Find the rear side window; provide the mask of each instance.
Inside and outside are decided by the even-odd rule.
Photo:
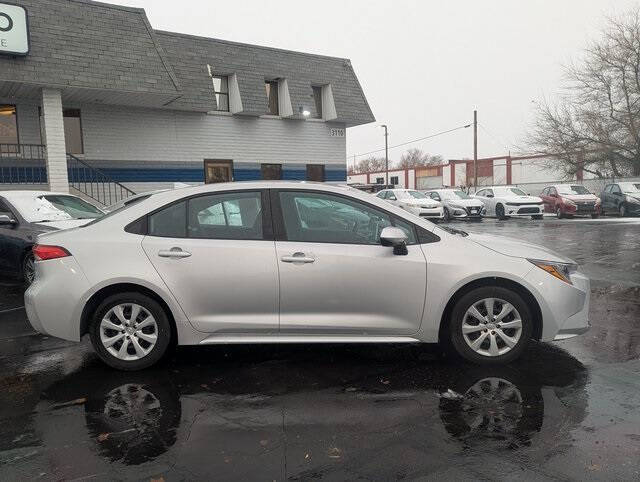
[[[182,238],[186,237],[186,201],[183,201],[169,206],[149,216],[148,221],[148,234],[152,236]]]

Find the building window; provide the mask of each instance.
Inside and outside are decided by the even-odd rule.
[[[217,111],[222,111],[229,112],[229,99],[228,76],[220,76],[212,75],[213,86],[214,88],[214,93],[216,100]]]
[[[312,86],[314,100],[316,112],[314,117],[319,119],[323,118],[322,99],[322,87],[318,86]]]
[[[19,142],[17,124],[17,113],[15,105],[0,104],[0,144],[10,144],[17,145]],[[4,146],[0,151],[1,153],[9,152],[13,153],[18,152],[17,146]]]
[[[279,115],[278,94],[278,81],[265,81],[266,94],[267,96],[269,113],[272,115]]]
[[[399,184],[399,180],[398,176],[392,176],[390,179],[390,183],[393,185],[397,185]]]
[[[383,184],[384,182],[384,178],[382,177],[377,177],[376,180],[376,184]]]
[[[84,154],[81,117],[79,109],[63,109],[63,118],[65,138],[65,144],[66,152],[72,154]]]
[[[308,164],[306,167],[306,180],[308,181],[325,182],[325,166],[316,164]]]
[[[263,180],[282,180],[282,164],[261,164],[261,175]]]

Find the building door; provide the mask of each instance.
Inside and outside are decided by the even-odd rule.
[[[205,176],[205,183],[212,183],[229,182],[233,181],[233,161],[227,160],[204,160]]]

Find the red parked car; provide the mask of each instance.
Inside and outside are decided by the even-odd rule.
[[[581,185],[563,184],[559,185],[549,186],[543,189],[540,196],[544,203],[544,209],[546,213],[555,213],[558,218],[569,217],[576,215],[589,215],[593,218],[599,217],[601,210],[601,199]]]

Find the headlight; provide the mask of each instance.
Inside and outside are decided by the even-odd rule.
[[[570,278],[570,274],[576,272],[578,268],[576,264],[570,263],[562,263],[546,261],[542,260],[528,259],[528,261],[547,272],[553,276],[569,284],[573,284]]]
[[[625,196],[626,200],[626,202],[640,204],[640,200],[637,199],[633,197],[629,196]]]

